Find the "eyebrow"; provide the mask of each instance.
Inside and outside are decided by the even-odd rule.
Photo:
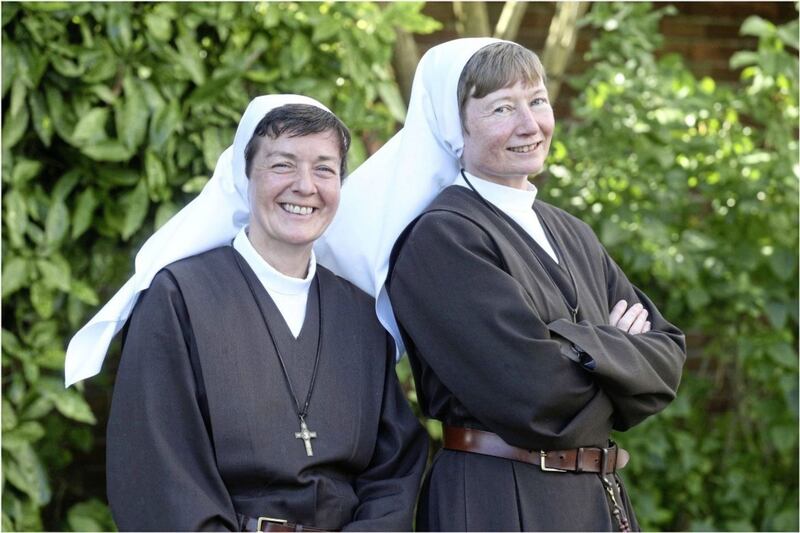
[[[292,153],[288,152],[277,151],[268,152],[265,156],[267,158],[276,157],[283,157],[294,161],[297,159],[296,155]],[[316,161],[335,161],[338,156],[322,155],[318,157],[317,156]]]
[[[506,95],[491,100],[487,102],[487,107],[492,107],[505,100],[511,99],[512,96]],[[534,96],[542,94],[547,94],[547,88],[544,86],[538,86],[532,93],[533,97]]]

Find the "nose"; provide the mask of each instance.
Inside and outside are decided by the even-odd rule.
[[[522,106],[518,115],[518,121],[517,130],[519,135],[533,135],[539,132],[540,129],[536,117],[534,110],[527,106]]]
[[[315,183],[314,183],[312,170],[310,168],[300,167],[298,171],[292,187],[293,192],[304,195],[312,195],[316,190]]]

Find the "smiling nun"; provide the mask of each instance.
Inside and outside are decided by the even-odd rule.
[[[410,530],[414,504],[427,455],[427,438],[405,400],[394,371],[394,343],[375,317],[373,298],[318,264],[311,246],[330,223],[337,210],[350,135],[339,119],[314,100],[297,96],[265,96],[252,101],[241,120],[232,146],[221,155],[215,173],[199,197],[157,232],[138,253],[134,277],[69,344],[66,368],[67,385],[98,372],[110,339],[128,318],[108,426],[107,463],[108,496],[114,518],[120,530],[200,531]]]
[[[542,171],[553,135],[554,120],[541,63],[534,53],[514,43],[485,39],[461,39],[428,50],[417,68],[405,128],[355,172],[342,191],[342,213],[316,247],[320,260],[377,297],[378,317],[408,351],[422,413],[443,423],[445,440],[426,478],[418,504],[417,527],[422,530],[465,531],[604,531],[637,529],[630,501],[617,472],[627,464],[628,454],[610,441],[611,430],[624,431],[665,408],[675,397],[685,356],[684,335],[661,316],[654,304],[627,279],[588,226],[571,215],[536,198],[537,190],[527,178]]]

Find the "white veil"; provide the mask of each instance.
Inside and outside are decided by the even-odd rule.
[[[96,315],[74,335],[68,345],[65,362],[65,386],[95,375],[99,372],[111,341],[129,317],[140,292],[148,288],[155,274],[165,266],[180,259],[195,255],[230,242],[240,229],[247,224],[249,213],[245,170],[244,150],[260,120],[272,109],[287,104],[309,104],[328,110],[314,99],[299,95],[268,95],[255,98],[247,107],[238,126],[233,143],[219,157],[212,177],[198,196],[172,218],[145,242],[135,258],[135,273]]]
[[[399,234],[434,198],[441,190],[454,182],[460,167],[463,140],[457,100],[457,84],[465,63],[481,48],[499,40],[487,38],[469,38],[450,41],[431,48],[422,58],[416,70],[404,128],[349,176],[343,185],[339,210],[331,225],[314,246],[318,262],[376,298],[376,311],[381,322],[395,339],[399,357],[405,350],[385,287],[391,250]]]

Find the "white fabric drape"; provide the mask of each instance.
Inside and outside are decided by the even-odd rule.
[[[239,230],[248,223],[249,211],[245,170],[244,150],[260,120],[272,109],[287,104],[309,104],[328,110],[314,99],[299,95],[268,95],[255,98],[248,106],[237,128],[233,145],[226,149],[219,158],[212,177],[198,196],[172,218],[145,242],[135,258],[135,273],[112,298],[69,342],[65,363],[65,386],[95,375],[99,372],[112,338],[121,329],[131,313],[140,292],[148,288],[155,274],[165,266],[173,262],[231,242]]]
[[[457,84],[463,68],[471,56],[481,48],[499,40],[487,38],[467,38],[447,42],[432,48],[421,59],[415,74],[406,120],[403,129],[349,176],[343,185],[339,210],[330,227],[315,245],[318,262],[376,298],[376,310],[380,321],[396,340],[398,358],[405,350],[385,287],[390,252],[399,234],[435,197],[442,189],[452,184],[458,175],[463,141],[457,98]]]

